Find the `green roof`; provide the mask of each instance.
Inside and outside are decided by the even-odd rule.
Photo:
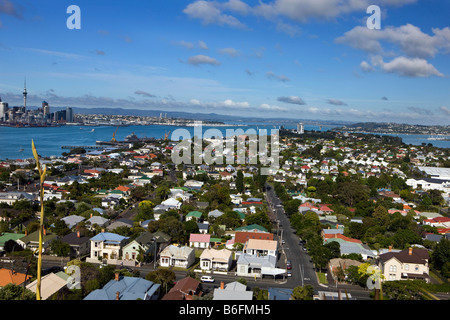
[[[190,216],[198,217],[198,218],[202,216],[202,213],[198,211],[193,211],[189,212],[186,216],[187,217],[192,217]]]
[[[246,231],[250,230],[257,229],[261,231],[268,232],[267,229],[257,224],[253,224],[251,225],[240,227],[235,229],[235,231]]]
[[[26,234],[16,233],[1,233],[0,236],[0,246],[3,246],[5,243],[6,242],[10,240],[14,240],[15,241],[23,237]]]

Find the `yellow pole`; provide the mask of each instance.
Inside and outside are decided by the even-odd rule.
[[[44,169],[41,168],[38,155],[33,140],[32,141],[32,149],[33,153],[39,173],[40,179],[40,197],[41,211],[40,215],[39,238],[38,257],[37,274],[36,300],[41,300],[41,280],[42,258],[42,254],[43,232],[44,210],[43,197],[43,186],[45,179],[46,170],[46,166],[44,166]]]

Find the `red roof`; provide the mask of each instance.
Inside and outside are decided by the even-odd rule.
[[[341,234],[325,234],[325,239],[335,238],[339,238],[345,241],[349,242],[358,243],[362,244],[362,240],[361,242],[360,240],[347,237]]]
[[[210,234],[190,234],[190,242],[202,242],[209,243],[210,241]]]
[[[237,231],[235,234],[235,243],[245,243],[250,239],[252,239],[273,240],[273,233],[265,232],[249,232]]]

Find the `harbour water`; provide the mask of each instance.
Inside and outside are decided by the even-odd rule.
[[[116,128],[112,126],[68,126],[33,128],[22,128],[6,127],[0,126],[0,160],[13,159],[23,159],[32,158],[31,141],[33,139],[40,155],[46,157],[54,156],[59,157],[64,152],[70,151],[60,148],[65,145],[76,146],[91,146],[96,144],[96,141],[111,141]],[[188,130],[193,137],[195,127],[184,127],[165,125],[151,125],[149,126],[133,126],[119,127],[115,136],[118,141],[126,139],[124,138],[133,133],[140,138],[152,138],[161,139],[167,134],[171,134],[174,130],[182,128]],[[254,123],[244,125],[230,124],[227,126],[209,126],[203,125],[203,132],[211,128],[220,130],[225,137],[227,129],[236,129],[240,128],[245,131],[251,128],[256,129],[266,129],[270,135],[271,130],[277,128],[272,124]],[[426,135],[399,135],[406,144],[418,145],[432,143],[435,147],[450,148],[450,141],[426,140],[430,137]],[[309,125],[305,125],[305,130],[327,131],[333,127]],[[284,125],[288,129],[295,129],[295,126]]]

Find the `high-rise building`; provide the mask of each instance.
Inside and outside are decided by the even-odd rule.
[[[69,123],[73,122],[73,111],[71,107],[67,107],[66,110],[66,122],[71,122]]]
[[[303,123],[298,123],[297,126],[297,133],[299,134],[303,134],[304,132],[304,127]]]
[[[44,101],[42,103],[42,107],[44,118],[49,118],[50,116],[50,108],[48,102]]]
[[[8,103],[4,102],[3,103],[0,97],[0,120],[5,120],[5,116],[8,110]]]

